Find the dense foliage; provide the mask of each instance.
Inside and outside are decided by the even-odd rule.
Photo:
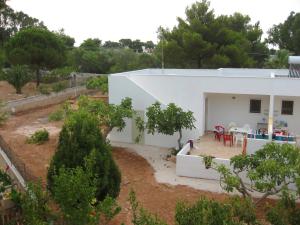
[[[234,225],[239,225],[250,224],[254,225],[257,224],[254,208],[249,200],[242,200],[237,197],[231,198],[228,202],[222,203],[213,200],[209,200],[203,197],[194,204],[188,204],[183,202],[179,202],[176,207],[175,220],[176,218],[176,224],[181,225],[196,225],[200,224],[211,225],[219,224]]]
[[[291,12],[287,19],[282,23],[277,24],[279,25],[274,25],[268,32],[269,37],[268,38],[268,42],[281,49],[286,49],[296,55],[300,55],[300,13]]]
[[[121,179],[119,170],[112,157],[110,146],[106,143],[101,134],[99,128],[99,123],[96,117],[83,110],[77,110],[79,111],[72,112],[65,121],[65,123],[60,133],[58,147],[56,152],[51,162],[48,172],[48,187],[53,194],[53,182],[54,176],[59,175],[59,170],[64,167],[65,169],[72,168],[81,167],[85,169],[85,159],[93,150],[96,162],[92,168],[94,177],[92,178],[96,179],[97,186],[96,195],[97,200],[103,200],[108,194],[112,197],[117,197],[120,189],[120,181]]]
[[[49,206],[50,198],[47,192],[44,191],[43,188],[40,183],[29,183],[25,192],[25,193],[21,194],[21,195],[20,199],[16,202],[19,207],[20,207],[22,214],[21,213],[22,219],[22,221],[24,225],[34,225],[32,224],[41,225],[46,225],[53,221],[53,216],[52,214]]]
[[[64,216],[64,220],[71,225],[85,225],[98,224],[97,222],[99,218],[96,214],[95,208],[92,203],[95,203],[96,183],[93,183],[92,175],[83,170],[82,167],[78,167],[69,169],[60,168],[58,175],[55,175],[54,178],[53,195],[55,200],[59,205]]]
[[[100,90],[104,93],[108,93],[108,77],[104,75],[96,77],[94,77],[88,80],[87,79],[86,85],[87,89],[95,89]]]
[[[14,11],[11,7],[6,4],[7,0],[0,0],[0,48],[3,47],[4,43],[12,36],[18,32],[19,30],[30,27],[45,27],[44,24],[37,19],[33,18],[21,11],[20,12]]]
[[[177,106],[173,103],[168,104],[164,110],[160,104],[161,103],[157,102],[152,105],[148,107],[146,112],[147,120],[145,126],[145,128],[149,133],[154,134],[155,132],[167,135],[173,135],[178,132],[179,136],[178,141],[178,149],[182,148],[181,138],[182,140],[182,131],[185,129],[192,129],[196,127],[194,125],[195,119],[191,111],[185,111],[181,108]],[[142,127],[139,120],[138,122],[140,130],[143,130],[143,125]]]
[[[232,67],[261,67],[264,60],[268,55],[268,49],[265,43],[260,40],[263,32],[259,25],[259,22],[253,25],[250,24],[250,17],[237,13],[229,16],[225,15],[216,16],[210,6],[210,2],[203,0],[200,2],[196,2],[186,9],[186,19],[178,18],[178,25],[174,27],[170,32],[168,29],[159,29],[159,36],[160,40],[159,47],[159,54],[163,47],[165,67],[172,68],[209,68]]]
[[[14,65],[27,65],[31,67],[33,71],[36,71],[36,80],[38,86],[40,82],[40,69],[53,69],[63,65],[65,58],[65,47],[63,41],[54,33],[42,28],[28,28],[20,31],[8,40],[5,47],[8,61]]]
[[[28,66],[21,65],[18,65],[14,66],[10,69],[8,71],[4,72],[4,80],[5,80],[15,88],[17,94],[21,94],[22,92],[22,87],[32,80],[32,76],[31,71],[26,67]]]
[[[81,96],[79,100],[79,108],[87,111],[91,113],[97,117],[99,126],[102,128],[102,133],[105,140],[110,131],[115,128],[119,131],[121,131],[125,128],[126,124],[125,118],[132,118],[135,113],[132,107],[132,100],[129,98],[124,98],[119,105],[113,104],[109,104],[101,100],[96,100],[90,99],[86,96]]]
[[[280,194],[284,190],[288,190],[290,184],[295,184],[299,179],[299,172],[300,152],[298,148],[293,145],[287,144],[282,145],[274,143],[268,143],[263,148],[250,155],[238,155],[231,158],[230,162],[233,168],[233,171],[223,164],[218,165],[214,163],[210,166],[221,174],[220,181],[221,187],[228,192],[239,191],[244,197],[248,197],[252,198],[253,193],[257,192],[263,195],[255,201],[255,205],[259,203],[270,195]],[[246,174],[248,181],[244,179],[242,174]]]

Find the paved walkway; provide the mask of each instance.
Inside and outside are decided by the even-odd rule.
[[[194,178],[185,177],[181,177],[176,175],[176,165],[174,162],[166,160],[166,156],[170,154],[170,150],[166,148],[161,148],[159,147],[142,145],[119,142],[111,142],[112,146],[125,148],[127,151],[135,153],[145,158],[155,171],[154,175],[157,182],[172,185],[182,185],[194,188],[194,189],[207,191],[217,193],[228,193],[223,190],[220,186],[219,180],[213,180]],[[252,196],[260,198],[263,194],[257,193],[252,193]],[[278,196],[271,196],[270,199],[278,199]],[[230,193],[231,194],[239,194],[238,192]]]
[[[126,148],[127,151],[136,153],[146,159],[151,166],[152,166],[155,171],[155,177],[158,183],[166,183],[172,185],[183,185],[191,187],[196,189],[201,190],[209,191],[217,193],[226,193],[220,188],[219,181],[215,180],[210,180],[194,178],[182,177],[176,175],[176,165],[174,162],[166,160],[166,156],[171,154],[169,149],[150,146],[141,145],[125,143],[115,142],[111,142],[112,146],[121,147]]]

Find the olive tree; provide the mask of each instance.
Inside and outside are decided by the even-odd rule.
[[[155,132],[160,133],[167,135],[174,135],[177,131],[179,135],[178,142],[178,148],[181,149],[183,145],[181,141],[182,139],[182,131],[185,129],[192,129],[196,127],[194,125],[195,119],[193,115],[193,112],[189,111],[185,111],[181,108],[177,106],[173,103],[168,104],[165,109],[162,108],[160,103],[156,102],[147,108],[146,117],[147,115],[147,121],[145,124],[145,128],[149,133],[154,134]],[[139,128],[142,128],[140,121],[138,120]]]
[[[4,72],[4,79],[16,89],[16,93],[19,94],[23,93],[22,92],[22,87],[28,83],[32,78],[31,73],[27,67],[28,66],[21,65],[18,65],[14,66],[9,70],[6,72]]]
[[[10,63],[14,65],[26,65],[31,66],[32,70],[36,72],[36,78],[37,86],[39,86],[40,80],[40,69],[52,69],[60,66],[64,64],[65,58],[65,46],[62,40],[58,35],[43,28],[31,27],[20,31],[11,38],[10,38],[5,47],[6,51],[7,58]]]

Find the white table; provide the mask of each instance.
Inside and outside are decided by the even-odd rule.
[[[233,133],[238,134],[236,133],[246,134],[247,136],[248,132],[249,134],[251,130],[245,128],[237,127],[233,127],[229,129],[230,134],[231,133]]]

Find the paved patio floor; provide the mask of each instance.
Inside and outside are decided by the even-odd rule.
[[[214,134],[204,134],[206,135],[200,137],[194,144],[194,147],[190,152],[191,155],[209,155],[213,156],[217,158],[224,158],[228,159],[236,155],[238,155],[242,153],[242,148],[240,143],[237,147],[234,142],[234,145],[230,147],[228,142],[225,147],[223,141],[220,142],[214,139]]]

